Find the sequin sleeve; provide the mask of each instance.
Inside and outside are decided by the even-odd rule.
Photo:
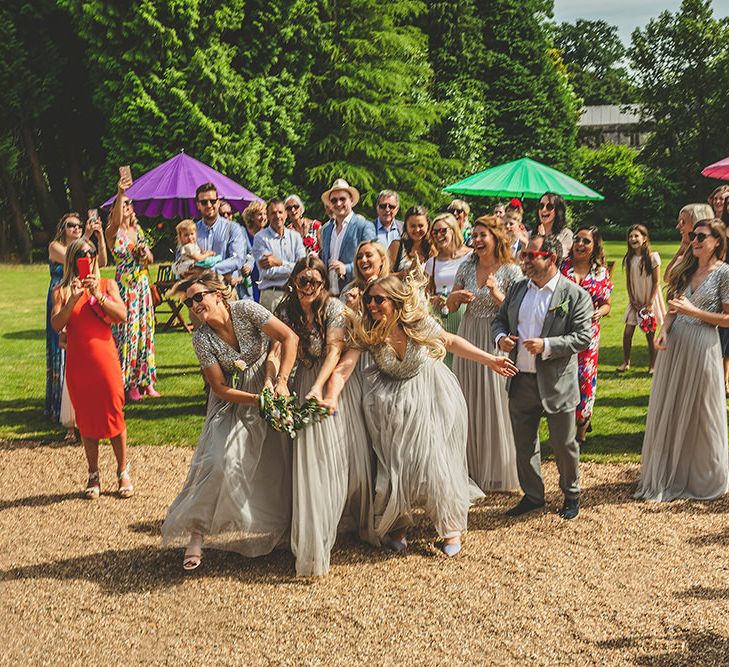
[[[335,298],[330,298],[327,307],[326,315],[327,329],[327,337],[333,334],[341,338],[343,336],[345,325],[345,308],[341,301]]]
[[[202,327],[193,333],[192,341],[193,347],[199,362],[201,368],[204,369],[209,367],[218,362],[210,344],[210,339],[206,329]]]
[[[460,290],[465,288],[466,281],[468,274],[474,264],[468,259],[461,264],[457,270],[456,275],[454,279],[453,290]]]
[[[264,307],[257,303],[249,299],[245,299],[231,303],[231,311],[235,314],[247,318],[257,329],[261,330],[271,319],[272,313]]]
[[[719,282],[719,295],[722,304],[729,304],[729,265],[723,264],[716,270],[720,271]]]

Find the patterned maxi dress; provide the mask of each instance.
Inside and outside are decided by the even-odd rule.
[[[65,352],[60,346],[60,334],[53,329],[50,322],[52,307],[52,291],[60,284],[63,274],[63,264],[49,261],[50,281],[47,297],[46,310],[46,389],[44,414],[54,420],[58,420],[60,415],[62,394],[65,370]]]
[[[581,423],[591,419],[595,402],[599,347],[601,327],[600,319],[592,323],[592,338],[589,347],[578,354],[578,377],[580,392],[580,401],[576,409],[576,420]],[[609,300],[613,289],[613,284],[606,268],[593,266],[579,284],[590,296],[595,310]],[[570,259],[565,259],[561,268],[562,273],[573,282],[577,283],[575,273]]]
[[[137,244],[129,240],[124,229],[118,230],[112,251],[116,264],[116,278],[121,296],[127,308],[127,321],[114,325],[113,330],[123,374],[125,391],[129,390],[133,387],[144,388],[157,383],[154,341],[154,311],[148,273],[141,264],[135,251],[141,243],[146,243],[143,230],[137,225]]]

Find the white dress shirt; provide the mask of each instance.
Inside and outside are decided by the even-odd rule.
[[[522,343],[527,339],[541,337],[544,323],[555,290],[561,274],[557,272],[553,278],[541,288],[530,280],[519,310],[517,333],[518,337],[517,348],[517,354],[515,363],[520,372],[529,373],[536,373],[536,356],[530,353]],[[542,359],[550,358],[551,350],[548,339],[544,338],[544,350],[541,354]]]
[[[346,233],[347,225],[355,214],[353,210],[343,221],[340,234],[337,230],[336,220],[333,226],[330,242],[329,253],[330,260],[339,260],[339,255],[343,239]],[[330,292],[335,295],[339,294],[340,290],[338,273],[333,270],[329,270]]]
[[[260,279],[259,289],[280,288],[285,285],[296,262],[307,254],[302,239],[299,233],[289,228],[284,228],[282,235],[278,235],[270,225],[261,230],[255,235],[252,253],[258,267]],[[263,257],[267,253],[277,257],[283,261],[282,265],[265,269],[261,267],[260,262]]]

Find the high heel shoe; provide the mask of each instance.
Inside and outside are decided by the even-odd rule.
[[[452,542],[448,543],[444,542],[441,546],[441,551],[448,557],[453,557],[460,552],[462,547],[460,539],[456,542]]]
[[[138,388],[135,386],[129,390],[127,395],[129,400],[135,402],[141,401],[143,397],[139,392]]]
[[[153,385],[148,385],[145,390],[145,394],[150,397],[154,398],[158,398],[162,396],[161,395],[158,391],[157,392],[153,386]]]
[[[100,479],[99,470],[93,472],[89,472],[89,474],[86,487],[83,494],[85,498],[91,500],[100,498]]]
[[[131,498],[134,494],[134,489],[129,472],[129,464],[123,471],[117,471],[118,489],[118,498],[124,499]],[[125,480],[129,483],[122,487],[122,481]]]
[[[183,569],[188,572],[190,572],[196,569],[200,566],[203,557],[202,552],[202,535],[195,533],[193,533],[183,556]]]

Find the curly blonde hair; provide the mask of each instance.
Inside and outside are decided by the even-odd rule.
[[[244,210],[242,214],[243,220],[245,225],[249,226],[254,214],[264,212],[262,213],[266,213],[266,203],[261,201],[254,201],[249,204]]]
[[[353,347],[369,349],[387,343],[389,337],[395,327],[400,326],[408,338],[416,344],[425,347],[430,357],[441,360],[445,355],[445,347],[441,339],[433,336],[432,319],[422,293],[427,281],[420,270],[408,275],[404,281],[393,275],[381,277],[370,283],[364,291],[365,295],[375,286],[379,287],[393,303],[394,313],[392,319],[385,316],[378,321],[374,320],[368,308],[364,308],[361,314],[348,309],[346,315],[348,323],[349,342]]]

